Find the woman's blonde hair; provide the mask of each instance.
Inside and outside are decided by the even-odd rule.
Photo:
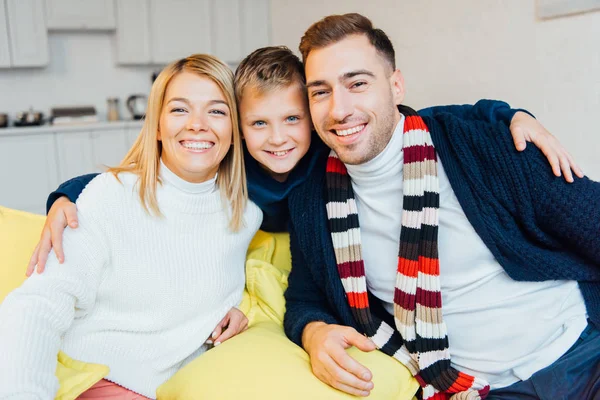
[[[215,57],[205,54],[195,54],[172,63],[164,68],[153,83],[148,101],[148,108],[143,127],[133,145],[119,166],[109,169],[116,177],[119,172],[129,172],[138,175],[139,194],[142,205],[148,214],[162,215],[159,209],[156,196],[157,184],[160,180],[159,175],[160,158],[162,150],[162,145],[158,138],[159,122],[161,113],[164,103],[167,86],[174,77],[184,71],[193,73],[211,79],[221,90],[229,107],[232,127],[232,146],[221,162],[218,171],[217,184],[224,202],[225,209],[231,212],[229,226],[231,230],[238,231],[243,225],[243,214],[247,199],[246,175],[243,160],[243,155],[233,83],[233,73],[229,67]]]

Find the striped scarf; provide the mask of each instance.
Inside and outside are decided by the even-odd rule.
[[[442,316],[437,236],[438,232],[439,185],[437,173],[437,156],[427,126],[414,110],[402,106],[402,112],[405,116],[403,143],[404,160],[403,171],[404,185],[402,223],[394,298],[394,309],[395,329],[370,312],[364,265],[361,253],[361,241],[358,214],[350,178],[344,165],[332,150],[328,159],[326,179],[328,196],[327,211],[338,270],[353,315],[362,330],[376,345],[383,352],[395,358],[407,367],[420,383],[423,399],[441,399],[464,400],[485,399],[489,391],[489,385],[485,381],[463,373],[451,367],[447,331]]]

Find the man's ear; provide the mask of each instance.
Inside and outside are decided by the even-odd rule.
[[[405,93],[404,79],[402,74],[400,70],[396,69],[390,77],[390,86],[391,84],[393,98],[396,105],[400,105],[404,101]]]

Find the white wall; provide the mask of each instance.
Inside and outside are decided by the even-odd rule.
[[[359,12],[367,16],[390,36],[396,49],[398,66],[403,71],[407,88],[406,104],[419,108],[435,104],[472,103],[481,98],[503,99],[514,106],[529,109],[567,147],[589,176],[600,181],[600,11],[545,21],[537,20],[535,14],[535,0],[421,0],[417,1],[409,0],[272,0],[272,43],[285,44],[296,51],[301,36],[311,24],[324,16],[336,13]]]
[[[150,89],[152,72],[160,69],[160,67],[141,66],[123,67],[116,65],[114,46],[114,33],[91,33],[71,32],[69,33],[50,33],[49,38],[50,64],[44,68],[12,69],[0,69],[0,112],[9,113],[12,120],[17,112],[33,107],[48,115],[50,108],[57,106],[81,106],[90,105],[95,106],[100,118],[105,118],[108,97],[120,97],[121,118],[129,119],[130,115],[124,105],[126,98],[131,94],[139,93],[148,95]]]

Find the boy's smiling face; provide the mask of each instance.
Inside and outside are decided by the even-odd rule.
[[[286,87],[271,89],[264,93],[250,87],[245,90],[239,107],[241,127],[248,151],[269,173],[273,178],[281,182],[286,180],[290,172],[307,152],[310,146],[312,126],[306,94],[301,85],[294,83]]]

